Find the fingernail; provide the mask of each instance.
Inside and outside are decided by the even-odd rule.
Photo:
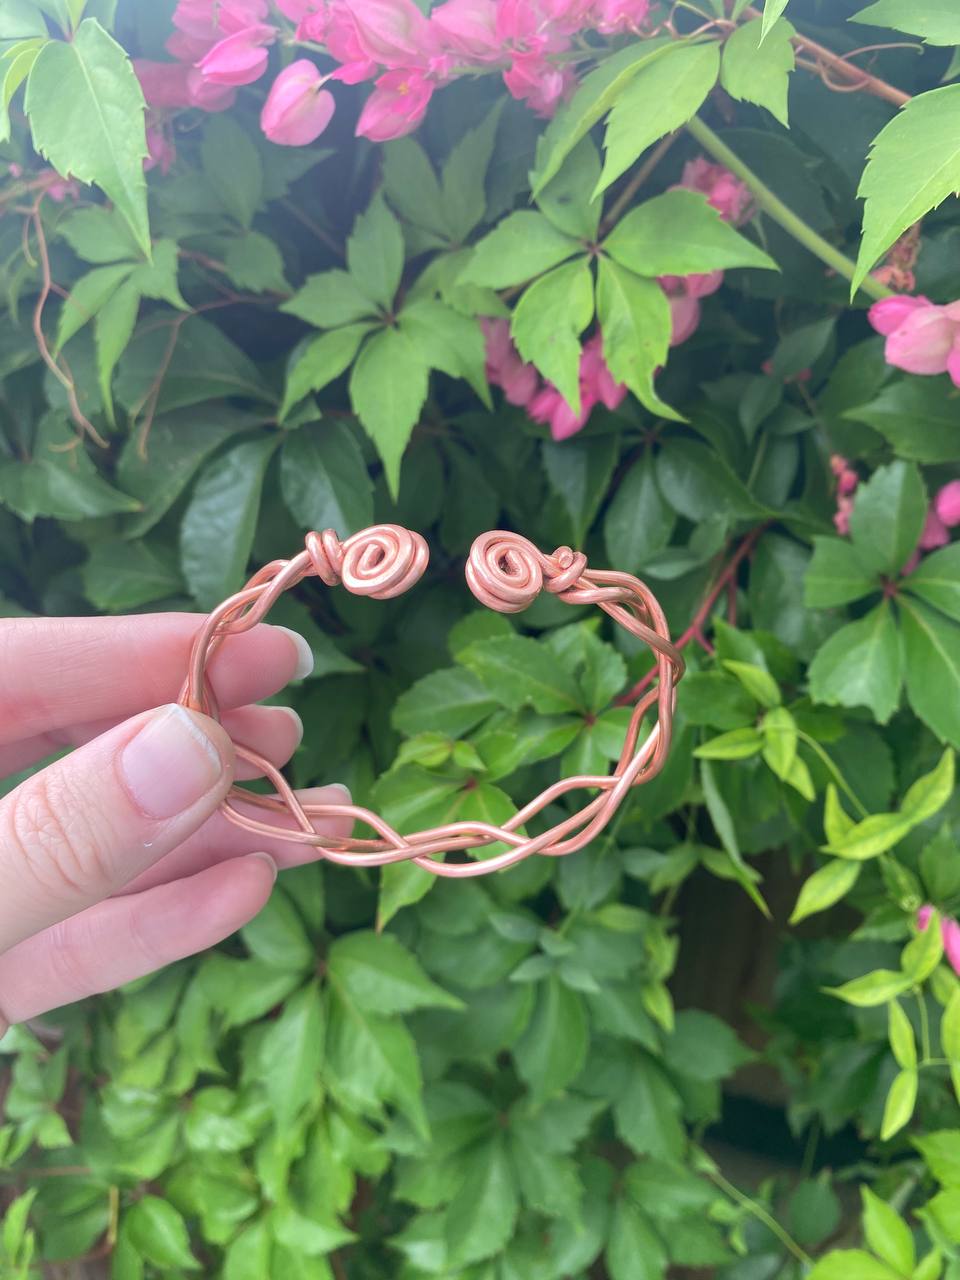
[[[278,868],[276,862],[268,853],[257,851],[248,856],[262,861],[268,865],[272,874],[273,879],[275,882],[278,874]]]
[[[189,808],[207,794],[223,775],[224,763],[216,746],[204,732],[200,721],[180,705],[173,704],[158,710],[122,751],[119,763],[121,777],[132,799],[144,814],[153,818],[169,818]]]
[[[330,796],[327,803],[335,803],[349,804],[352,800],[352,795],[350,790],[346,785],[337,783],[327,785],[325,790],[329,792],[337,792],[340,796]]]
[[[294,708],[286,706],[275,707],[276,710],[284,713],[291,719],[295,726],[297,735],[296,742],[297,747],[302,742],[304,735],[304,727],[302,719],[298,713]]]
[[[297,663],[293,678],[300,681],[311,675],[314,669],[314,660],[313,653],[306,639],[297,632],[289,628],[281,626],[275,626],[277,630],[287,635],[293,643],[297,652]]]

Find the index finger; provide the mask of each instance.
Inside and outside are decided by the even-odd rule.
[[[0,746],[96,719],[125,719],[144,709],[175,701],[185,678],[192,640],[204,619],[184,612],[109,618],[22,618],[0,621]],[[210,663],[210,677],[217,701],[226,708],[261,700],[312,670],[312,657],[305,640],[286,628],[262,624],[228,639]]]

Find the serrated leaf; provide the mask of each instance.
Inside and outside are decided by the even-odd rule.
[[[898,602],[900,612],[905,660],[904,666],[909,702],[914,711],[940,739],[960,748],[960,626],[919,601],[909,601],[901,595]]]
[[[596,303],[598,320],[603,336],[604,358],[615,380],[624,383],[650,412],[677,420],[681,415],[661,401],[654,388],[654,375],[666,361],[671,329],[669,304],[663,291],[654,281],[643,278],[602,255],[598,260]]]
[[[350,274],[363,294],[389,310],[400,283],[404,260],[404,242],[399,223],[387,207],[379,193],[366,210],[357,217],[346,247],[347,263]]]
[[[769,25],[765,16],[763,21],[758,19],[739,25],[724,44],[720,80],[723,87],[733,98],[766,108],[784,127],[788,127],[788,97],[789,77],[794,68],[795,58],[792,42],[795,31],[786,18]]]
[[[620,481],[604,519],[604,543],[610,562],[625,572],[638,573],[650,557],[667,546],[676,523],[675,514],[665,501],[657,486],[652,455],[645,451],[643,458],[634,463]],[[598,308],[603,315],[602,306],[598,299]],[[605,341],[609,341],[605,326]]]
[[[286,1000],[278,1018],[269,1023],[259,1044],[260,1075],[278,1125],[284,1127],[291,1124],[303,1109],[320,1094],[323,1056],[323,1010],[318,984],[312,980]]]
[[[543,715],[583,710],[581,694],[574,676],[560,663],[546,661],[543,647],[530,637],[503,636],[475,642],[458,655],[458,660],[477,676],[493,698],[514,711],[530,704]]]
[[[346,423],[329,421],[321,424],[306,426],[291,434],[284,444],[280,459],[280,481],[285,503],[293,516],[302,527],[312,530],[334,529],[343,538],[373,523],[373,487],[361,450],[354,433]]]
[[[863,235],[851,289],[851,298],[873,266],[901,234],[951,195],[960,191],[960,85],[954,84],[919,94],[911,99],[876,137],[857,193],[865,199]]]
[[[298,403],[312,391],[318,391],[342,374],[353,363],[364,337],[376,327],[371,321],[345,326],[320,335],[309,342],[296,357],[288,370],[283,400],[278,415],[279,421],[284,422]]]
[[[633,164],[646,149],[660,138],[679,128],[696,113],[716,83],[720,65],[720,46],[716,41],[700,44],[677,44],[662,56],[641,69],[618,97],[609,114],[604,141],[605,160],[602,174],[594,190],[594,195],[603,191]]]
[[[0,83],[0,142],[9,141],[11,131],[9,110],[11,102],[18,89],[30,72],[44,43],[44,39],[25,39],[5,52],[5,65]]]
[[[442,989],[429,979],[414,956],[392,935],[360,930],[335,940],[329,951],[327,967],[331,981],[338,985],[360,1009],[372,1014],[393,1014],[409,1012],[423,1007],[463,1008],[462,1002]]]
[[[456,739],[478,724],[497,708],[498,703],[489,690],[472,671],[457,667],[432,672],[415,683],[398,698],[393,711],[393,723],[401,732],[409,736],[431,730],[436,730]]]
[[[866,569],[854,546],[848,541],[839,538],[818,536],[813,539],[814,553],[804,578],[804,603],[809,608],[824,608],[852,602],[880,588],[881,584],[877,575]]]
[[[922,531],[928,505],[924,484],[916,465],[899,460],[876,470],[869,480],[858,488],[850,518],[850,533],[859,559],[865,566],[888,575],[898,574],[916,547]]]
[[[183,1217],[172,1204],[153,1195],[147,1195],[133,1204],[126,1212],[124,1223],[128,1238],[145,1260],[160,1268],[176,1268],[199,1271],[200,1265],[191,1252],[188,1232]]]
[[[59,318],[56,346],[58,350],[99,312],[134,269],[134,263],[120,263],[96,268],[79,279],[62,305]]]
[[[950,46],[960,44],[960,14],[952,0],[925,0],[920,7],[911,0],[876,0],[872,4],[853,15],[848,21],[890,28],[921,37],[931,44]]]
[[[960,541],[925,556],[911,574],[903,580],[903,589],[923,600],[956,621],[960,621]]]
[[[477,1147],[468,1166],[466,1176],[444,1215],[444,1230],[446,1242],[446,1257],[458,1269],[500,1253],[512,1235],[519,1207],[515,1178],[504,1137],[498,1133],[489,1141]]]
[[[810,692],[815,701],[842,706],[867,705],[881,724],[886,723],[899,704],[904,665],[900,633],[894,622],[888,602],[884,601],[863,618],[836,631],[817,652],[809,669]],[[911,665],[909,657],[905,667],[909,678]]]
[[[201,147],[201,156],[206,180],[227,214],[243,228],[249,228],[263,198],[263,167],[259,152],[248,134],[232,116],[217,114],[206,121]]]
[[[606,494],[618,455],[618,443],[615,436],[610,435],[603,438],[589,441],[571,440],[560,442],[545,442],[542,451],[544,467],[550,487],[561,499],[569,515],[574,532],[573,545],[580,548]]]
[[[764,39],[784,12],[790,0],[765,0],[763,12],[761,39]]]
[[[603,247],[620,265],[642,276],[651,277],[674,274],[708,273],[718,269],[745,267],[778,270],[777,264],[765,253],[724,221],[702,194],[678,188],[648,200],[625,216],[605,240]]]
[[[82,571],[84,589],[88,599],[99,609],[108,612],[124,612],[178,593],[183,585],[175,564],[160,556],[143,541],[133,542],[102,542],[94,546]]]
[[[566,235],[581,241],[594,242],[597,236],[603,203],[593,192],[600,173],[600,158],[591,138],[583,138],[566,159],[559,172],[537,195],[537,205],[554,226]]]
[[[374,443],[383,461],[389,489],[395,497],[399,487],[400,462],[427,395],[428,372],[417,347],[405,334],[394,328],[387,328],[374,335],[364,346],[351,371],[349,390],[352,407]]]
[[[318,327],[331,330],[377,314],[377,304],[363,292],[355,278],[346,271],[336,269],[309,276],[302,287],[278,308]]]
[[[834,858],[811,875],[801,888],[796,904],[789,920],[790,925],[796,924],[809,916],[825,910],[842,899],[857,882],[861,868],[859,863]]]
[[[530,1022],[514,1049],[514,1056],[520,1076],[529,1086],[534,1101],[543,1102],[566,1087],[580,1071],[587,1053],[588,1039],[586,1010],[581,996],[552,976],[539,984],[536,1007]]]
[[[542,375],[556,386],[576,414],[581,410],[579,375],[581,348],[580,335],[594,316],[594,287],[589,265],[585,257],[580,259],[555,268],[532,283],[520,296],[511,319],[511,334],[522,359],[535,365]]]
[[[558,265],[583,249],[579,241],[558,230],[543,214],[530,210],[521,210],[508,215],[482,240],[474,247],[467,266],[459,278],[461,282],[497,288],[523,283]]]
[[[36,148],[60,174],[98,185],[126,218],[143,253],[149,258],[151,247],[143,163],[147,155],[143,94],[127,54],[93,17],[82,22],[70,41],[50,40],[43,46],[29,74],[25,104]]]

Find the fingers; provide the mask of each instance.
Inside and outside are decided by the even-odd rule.
[[[315,859],[316,853],[313,847],[251,832],[234,824],[218,812],[199,830],[176,849],[157,861],[122,889],[120,893],[134,893],[193,874],[205,868],[253,851],[264,851],[271,855],[280,868],[296,866]],[[305,789],[297,793],[302,802],[309,804],[350,804],[350,792],[338,783],[329,786]],[[352,832],[353,820],[349,817],[332,817],[324,820],[314,819],[314,829],[328,837],[346,837]],[[294,829],[292,817],[270,815],[272,822]],[[262,819],[263,814],[251,806],[249,812]]]
[[[14,619],[0,621],[0,746],[91,722],[124,719],[144,709],[176,700],[185,676],[192,640],[203,619],[195,615],[171,613],[114,618]],[[235,707],[261,700],[312,669],[312,658],[305,640],[285,628],[263,625],[228,639],[210,663],[211,682],[220,706]]]
[[[236,742],[251,746],[279,767],[287,763],[302,738],[303,726],[298,714],[290,707],[252,705],[223,712],[221,719],[228,734]],[[16,773],[67,747],[76,747],[94,739],[123,721],[115,718],[80,724],[5,746],[0,746],[0,779]],[[238,761],[236,776],[240,779],[249,779],[260,775],[245,761]]]
[[[233,780],[233,746],[220,724],[174,704],[137,716],[29,778],[0,802],[0,951],[105,898],[182,843],[214,812]]]
[[[208,868],[198,874],[133,895],[102,902],[20,943],[0,958],[0,1035],[6,1022],[21,1021],[79,999],[114,988],[179,959],[212,946],[240,928],[264,906],[273,885],[277,868],[266,854],[254,853]]]

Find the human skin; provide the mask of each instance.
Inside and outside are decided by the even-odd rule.
[[[210,663],[209,674],[224,723],[176,706],[199,616],[172,613],[121,618],[17,619],[0,621],[0,777],[17,773],[66,745],[77,748],[29,778],[0,800],[0,1035],[8,1025],[122,984],[218,943],[258,913],[270,895],[278,868],[309,860],[311,849],[246,832],[216,812],[233,779],[253,776],[246,766],[238,767],[230,737],[245,743],[280,767],[298,746],[303,727],[290,708],[254,705],[308,672],[312,663],[304,640],[284,628],[262,625],[230,639]],[[332,786],[299,793],[311,802],[345,803],[346,788]],[[329,835],[348,835],[351,821],[336,819],[316,828]]]

